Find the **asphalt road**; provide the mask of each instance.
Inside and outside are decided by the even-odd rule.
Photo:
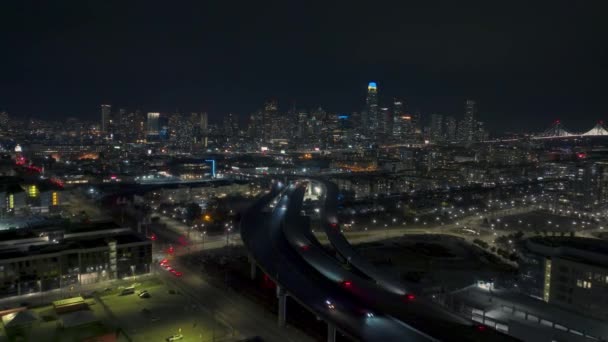
[[[266,341],[291,341],[296,342],[313,341],[312,339],[293,327],[281,328],[277,325],[276,317],[255,304],[226,288],[218,288],[208,283],[203,277],[199,268],[180,262],[179,258],[174,258],[171,262],[172,267],[182,272],[183,276],[178,278],[163,269],[158,269],[159,276],[170,286],[182,293],[208,313],[230,328],[234,337],[245,337],[260,336]],[[188,253],[187,247],[176,247],[176,255]]]
[[[343,333],[356,339],[366,341],[430,341],[435,340],[387,314],[373,311],[367,304],[336,285],[335,281],[320,274],[303,259],[298,254],[286,239],[281,227],[293,224],[293,213],[300,213],[302,190],[291,186],[277,198],[275,207],[268,212],[268,204],[273,200],[271,196],[261,200],[253,206],[243,218],[241,229],[241,233],[249,251],[265,273],[286,290],[289,295],[328,324],[334,325]],[[300,191],[299,201],[289,199],[293,191]]]

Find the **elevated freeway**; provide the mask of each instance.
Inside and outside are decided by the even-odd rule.
[[[510,340],[507,336],[482,328],[410,293],[396,280],[373,269],[373,265],[361,258],[343,237],[330,237],[330,242],[341,243],[339,254],[353,262],[352,267],[343,264],[324,248],[311,232],[308,217],[301,215],[306,187],[312,184],[308,179],[279,189],[278,186],[256,203],[243,217],[241,231],[242,239],[252,258],[252,273],[257,265],[272,279],[277,283],[277,294],[279,301],[279,325],[285,324],[286,309],[286,295],[290,297],[328,324],[328,341],[335,341],[336,330],[356,340],[371,341],[450,341]],[[333,230],[338,223],[332,219],[333,209],[331,183],[324,183],[326,191],[326,206],[321,218]]]

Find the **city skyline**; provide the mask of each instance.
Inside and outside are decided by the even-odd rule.
[[[608,341],[608,126],[604,80],[608,78],[608,25],[599,1],[484,2],[284,1],[22,1],[6,2],[0,11],[0,232],[0,341],[169,341],[364,342],[368,341],[585,342]]]
[[[243,118],[256,110],[267,98],[277,98],[281,104],[310,108],[321,106],[332,112],[360,111],[367,81],[374,80],[381,86],[380,103],[388,103],[396,96],[423,113],[460,114],[463,100],[473,98],[478,102],[490,131],[520,129],[516,123],[524,119],[539,130],[555,119],[566,121],[582,118],[595,122],[607,114],[600,89],[607,72],[603,62],[606,48],[595,43],[605,35],[606,27],[592,4],[552,3],[550,7],[539,4],[528,6],[527,11],[488,4],[471,7],[447,4],[450,10],[438,12],[424,4],[368,7],[359,2],[349,2],[348,6],[322,6],[313,2],[303,6],[292,4],[243,4],[237,13],[224,4],[196,4],[187,11],[149,3],[143,8],[131,3],[118,6],[75,3],[47,4],[34,12],[26,3],[10,4],[4,12],[2,38],[9,53],[0,57],[3,77],[0,83],[0,107],[19,116],[60,119],[70,116],[91,119],[96,117],[99,103],[113,103],[117,108],[142,106],[144,111],[205,111],[214,119],[232,112]],[[233,15],[229,21],[219,20],[223,15]]]

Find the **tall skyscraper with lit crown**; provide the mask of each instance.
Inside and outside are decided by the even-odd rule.
[[[362,123],[364,130],[366,130],[375,133],[379,126],[379,119],[378,96],[378,88],[376,82],[369,82],[367,90],[366,103],[366,114],[365,118]]]

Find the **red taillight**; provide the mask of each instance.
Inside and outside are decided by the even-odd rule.
[[[487,329],[485,325],[477,325],[476,329],[479,331],[485,331]]]
[[[407,294],[406,296],[406,300],[408,301],[412,301],[416,299],[414,298],[416,298],[414,294]]]
[[[304,252],[305,251],[309,250],[309,246],[307,245],[301,245],[300,249],[301,248]]]
[[[338,226],[338,224],[336,223],[330,223],[330,226],[333,228],[337,228]]]
[[[344,281],[343,284],[344,287],[350,287],[352,286],[352,282],[350,281]]]

